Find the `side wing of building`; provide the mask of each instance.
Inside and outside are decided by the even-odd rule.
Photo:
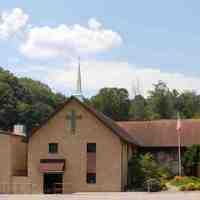
[[[15,184],[16,186],[15,178],[18,177],[26,177],[27,173],[27,143],[22,140],[24,139],[20,136],[14,135],[10,132],[0,131],[0,147],[1,145],[0,152],[0,156],[1,160],[0,165],[0,193],[21,193],[26,192],[26,191],[22,189],[21,191],[15,191]],[[23,187],[24,189],[24,185],[20,185],[21,189]],[[19,180],[18,184],[20,184]],[[19,189],[19,185],[17,186]]]

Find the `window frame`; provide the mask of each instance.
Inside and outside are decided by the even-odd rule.
[[[87,153],[96,153],[96,143],[87,143]]]
[[[88,172],[87,170],[86,177],[86,183],[89,184],[96,184],[97,180],[96,179],[96,169],[95,172]],[[96,161],[96,152],[97,146],[95,142],[88,142],[87,145],[87,155],[93,153],[91,154],[95,154],[95,163]],[[87,160],[87,164],[88,166],[88,162]]]
[[[86,178],[87,185],[88,184],[96,184],[96,173],[87,173]],[[94,179],[92,182],[92,177]],[[91,178],[91,179],[90,180],[90,178]]]
[[[51,154],[57,154],[58,152],[58,143],[54,143],[56,142],[52,143],[48,143],[48,153]],[[52,150],[53,150],[53,151],[52,152]]]

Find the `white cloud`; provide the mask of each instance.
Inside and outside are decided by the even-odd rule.
[[[8,12],[4,11],[3,11],[0,17],[0,39],[7,39],[23,29],[26,25],[28,21],[29,16],[26,14],[25,14],[23,10],[19,8],[15,8]]]
[[[196,77],[189,76],[179,73],[174,73],[164,72],[158,69],[148,68],[143,68],[130,64],[126,62],[113,62],[90,61],[81,63],[82,69],[83,88],[86,95],[94,95],[100,88],[107,87],[121,87],[126,88],[130,93],[132,97],[133,93],[132,89],[133,81],[139,78],[140,82],[141,92],[143,95],[147,96],[149,90],[153,89],[153,84],[154,84],[161,80],[167,83],[170,89],[178,89],[179,91],[190,90],[195,90],[200,94],[200,79]],[[35,70],[35,75],[31,77],[44,81],[48,84],[54,89],[61,92],[64,92],[68,95],[72,94],[75,88],[77,72],[75,65],[73,63],[73,67],[65,69],[48,68],[43,68],[43,74],[40,70],[38,74]]]
[[[89,28],[96,30],[100,29],[102,26],[103,25],[94,18],[90,18],[92,19],[89,19],[88,24]]]
[[[104,52],[121,45],[122,41],[122,37],[117,32],[105,28],[100,22],[93,18],[89,19],[88,26],[84,26],[77,24],[70,26],[63,24],[56,27],[43,26],[41,27],[34,27],[27,24],[29,16],[20,8],[16,8],[9,12],[2,12],[0,20],[0,39],[7,39],[19,32],[27,25],[28,31],[27,29],[25,41],[20,45],[20,51],[26,56],[30,58],[72,58],[78,55],[89,55]],[[87,94],[95,94],[100,88],[107,87],[122,87],[127,89],[132,94],[133,81],[140,80],[140,89],[143,95],[147,96],[149,91],[154,87],[152,85],[160,80],[166,82],[171,89],[175,88],[181,91],[186,90],[195,90],[200,94],[200,79],[194,77],[190,77],[180,73],[172,73],[161,71],[160,69],[141,67],[124,62],[116,62],[112,61],[108,62],[100,61],[86,61],[81,63],[83,75],[83,87]],[[19,75],[28,76],[46,83],[56,90],[63,92],[69,91],[68,96],[74,90],[76,82],[76,68],[74,64],[70,65],[65,69],[60,67],[34,66],[32,66],[19,69],[18,67],[15,72]],[[10,62],[18,63],[18,59],[11,58]]]
[[[56,27],[51,27],[47,26],[30,28],[29,32],[27,33],[27,37],[25,42],[21,45],[20,49],[22,53],[26,56],[30,58],[49,58],[68,57],[72,57],[79,55],[87,55],[93,53],[98,53],[106,51],[118,46],[122,43],[122,38],[118,33],[108,29],[103,28],[102,24],[93,18],[88,21],[88,26],[84,26],[77,24],[70,26],[63,24]]]

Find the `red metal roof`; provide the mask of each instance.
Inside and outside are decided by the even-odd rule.
[[[158,120],[154,121],[133,121],[117,122],[117,124],[127,131],[141,146],[156,147],[170,147],[168,146],[176,147],[177,145],[178,137],[176,129],[176,125],[177,121],[175,120]],[[200,144],[200,119],[184,119],[186,120],[181,120],[181,142],[183,146],[188,146],[194,144]]]

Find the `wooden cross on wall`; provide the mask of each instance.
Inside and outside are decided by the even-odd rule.
[[[76,124],[77,124],[76,120],[79,119],[83,118],[82,117],[81,115],[77,115],[75,110],[71,110],[67,116],[66,117],[68,121],[69,119],[69,123],[70,131],[74,134],[75,134],[76,128]]]

